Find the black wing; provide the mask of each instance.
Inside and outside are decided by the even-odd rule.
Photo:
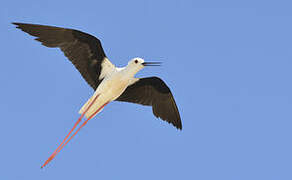
[[[160,78],[156,77],[150,77],[146,78],[142,78],[137,81],[133,84],[127,87],[123,94],[116,100],[118,101],[122,101],[141,104],[144,105],[152,106],[153,114],[158,117],[174,125],[177,129],[182,129],[182,125],[180,115],[174,99],[172,93],[168,87]]]
[[[33,36],[38,37],[34,40],[40,41],[44,46],[49,47],[59,47],[63,51],[65,55],[75,66],[90,86],[94,89],[96,89],[102,79],[99,79],[101,70],[101,65],[104,60],[107,60],[103,49],[100,40],[91,35],[77,30],[48,26],[32,24],[17,23],[13,23],[18,28],[27,33]]]

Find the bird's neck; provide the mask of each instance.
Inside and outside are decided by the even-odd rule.
[[[124,75],[125,76],[129,78],[133,78],[135,74],[140,70],[135,68],[134,68],[130,66],[127,66],[125,67],[121,70]]]

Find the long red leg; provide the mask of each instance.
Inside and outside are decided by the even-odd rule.
[[[69,143],[70,140],[79,132],[82,127],[86,125],[88,121],[94,117],[98,112],[106,106],[109,102],[107,102],[94,112],[87,120],[82,123],[82,124],[75,132],[66,142],[66,143],[62,145],[62,147],[58,150],[56,154],[60,152],[63,147],[68,143]]]
[[[60,150],[59,150],[68,138],[73,131],[74,131],[78,124],[79,124],[86,113],[94,103],[98,97],[100,95],[97,95],[93,100],[82,114],[78,119],[76,123],[75,123],[73,127],[70,131],[66,136],[62,142],[58,147],[46,161],[41,167],[42,168],[48,164],[56,155]]]

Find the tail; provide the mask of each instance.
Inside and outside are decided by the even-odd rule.
[[[86,118],[89,118],[96,110],[97,109],[102,105],[101,101],[102,103],[102,100],[100,96],[99,99],[96,101],[92,103],[93,100],[94,100],[96,96],[97,96],[99,95],[95,93],[91,98],[89,98],[87,102],[83,105],[79,111],[79,114],[84,114],[82,113],[86,112],[85,115]],[[98,113],[102,111],[103,108],[99,110]],[[93,104],[90,106],[92,107],[88,108],[91,103]]]
[[[93,98],[93,96],[90,98],[89,98],[87,102],[83,105],[79,111],[79,114],[82,114],[86,109],[89,105],[90,101],[91,102]]]

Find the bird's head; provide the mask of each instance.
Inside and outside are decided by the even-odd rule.
[[[142,69],[146,66],[160,66],[161,63],[159,62],[145,62],[144,59],[137,57],[135,58],[134,58],[131,60],[129,62],[127,67],[128,67],[134,71],[136,72],[134,73],[136,73]]]
[[[138,71],[144,68],[143,62],[144,64],[144,59],[136,57],[136,58],[131,59],[128,63],[128,66],[134,69],[137,69]]]

